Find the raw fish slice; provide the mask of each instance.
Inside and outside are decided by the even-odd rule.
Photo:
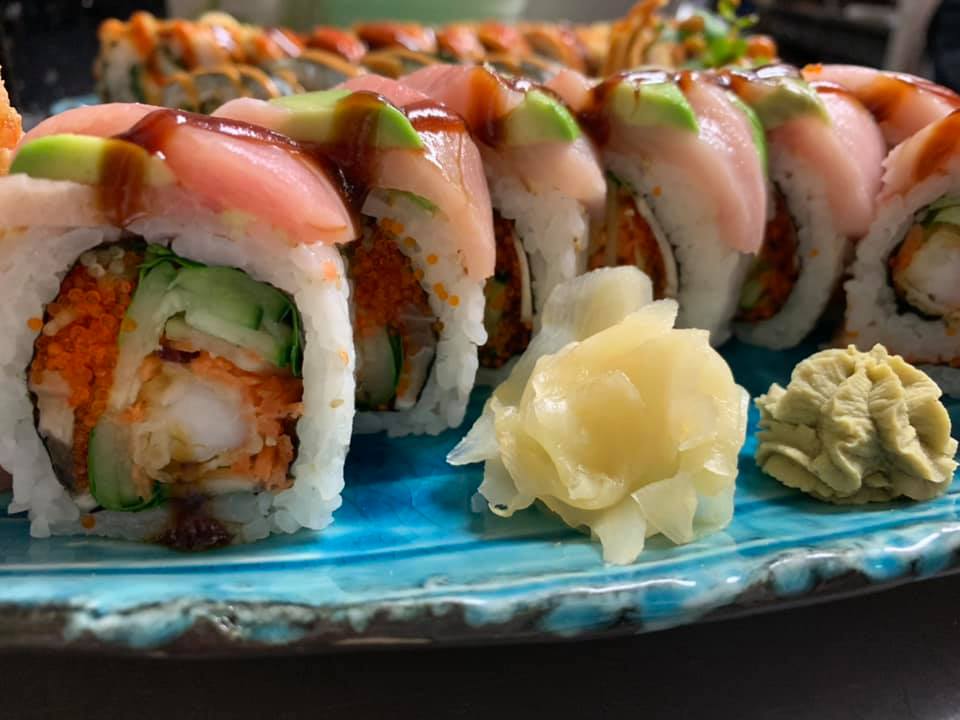
[[[849,90],[873,113],[879,123],[888,146],[893,147],[925,127],[960,107],[960,96],[947,88],[915,76],[850,65],[825,65],[816,64],[806,66],[803,70],[804,78],[810,82],[822,81],[836,84]]]
[[[876,123],[870,113],[852,96],[827,86],[813,84],[830,120],[815,114],[808,114],[795,118],[772,130],[768,137],[773,153],[786,152],[805,159],[811,171],[819,177],[831,206],[837,229],[851,237],[860,237],[866,233],[873,218],[874,204],[879,188],[886,147]]]
[[[483,279],[492,274],[494,265],[494,244],[491,225],[489,196],[480,156],[463,123],[424,95],[391,80],[370,75],[357,78],[343,85],[345,89],[375,93],[402,110],[418,132],[424,147],[420,149],[382,148],[370,159],[374,166],[366,172],[372,187],[412,193],[427,199],[438,207],[458,232],[450,239],[457,242],[470,278]],[[213,114],[219,117],[227,117],[283,131],[296,115],[293,110],[258,100],[242,99],[228,102]]]
[[[348,242],[356,236],[353,220],[340,197],[338,189],[315,162],[295,143],[288,138],[245,123],[211,118],[138,104],[114,104],[74,109],[43,122],[28,135],[28,140],[52,134],[77,134],[107,137],[123,135],[163,158],[177,180],[177,191],[212,209],[225,212],[242,208],[243,212],[286,232],[291,244],[332,243]]]
[[[891,151],[885,162],[885,173],[883,179],[883,189],[878,202],[883,203],[896,195],[906,195],[918,184],[935,177],[956,173],[960,170],[960,109],[921,130]]]
[[[509,81],[487,68],[446,65],[434,65],[401,78],[403,84],[420,91],[448,107],[463,117],[475,138],[481,143],[485,163],[496,163],[498,175],[510,174],[516,176],[532,191],[554,189],[582,203],[594,212],[599,212],[604,202],[605,183],[596,152],[588,138],[582,135],[571,142],[548,141],[512,146],[500,130],[503,119],[523,102],[528,92],[537,87],[524,81]]]

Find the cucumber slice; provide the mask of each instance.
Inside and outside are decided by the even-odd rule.
[[[268,362],[279,367],[283,367],[288,364],[291,350],[292,330],[286,342],[279,340],[268,332],[241,326],[225,320],[219,315],[205,308],[190,306],[183,317],[186,323],[197,330],[255,352]]]
[[[403,362],[402,340],[384,328],[377,332],[359,340],[357,344],[357,352],[359,360],[359,374],[357,386],[357,403],[362,409],[381,408],[387,405],[394,398]]]
[[[130,458],[128,430],[123,426],[104,417],[96,425],[90,435],[88,451],[88,472],[91,493],[102,507],[109,510],[130,511],[143,510],[156,504],[164,498],[155,483],[150,497],[142,497],[137,490],[133,478],[133,468]]]
[[[176,285],[188,290],[199,298],[210,302],[212,311],[221,314],[221,309],[226,303],[238,307],[256,305],[260,307],[260,319],[280,321],[290,304],[286,296],[280,291],[264,283],[258,282],[240,270],[226,267],[184,267],[179,272]]]
[[[941,223],[945,223],[960,226],[960,206],[952,206],[939,209],[932,217],[928,224]]]
[[[265,314],[265,309],[258,295],[260,284],[252,280],[241,271],[224,267],[184,267],[178,271],[174,286],[181,288],[191,295],[190,305],[194,307],[202,307],[209,312],[216,315],[228,323],[255,330],[259,329]],[[271,312],[282,312],[277,310],[275,306],[271,306]]]

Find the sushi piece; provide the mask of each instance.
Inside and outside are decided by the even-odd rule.
[[[588,268],[629,264],[638,266],[652,278],[655,298],[677,298],[680,306],[678,326],[708,329],[716,346],[728,339],[742,286],[754,256],[762,247],[767,215],[765,139],[754,114],[708,77],[692,72],[639,71],[616,75],[587,91],[570,70],[552,86],[578,111],[581,122],[600,147],[608,184],[605,219],[594,231],[588,258]]]
[[[491,20],[479,23],[475,26],[478,39],[489,55],[505,54],[518,58],[525,58],[533,55],[532,48],[518,28],[506,23]]]
[[[478,63],[482,61],[486,53],[485,49],[479,39],[475,29],[468,24],[451,24],[437,30],[437,38],[438,58],[444,61],[451,62]]]
[[[291,90],[280,94],[290,94],[328,89],[346,80],[364,73],[362,68],[334,54],[320,50],[305,50],[297,55],[280,59],[269,64],[266,69],[273,78],[285,84]]]
[[[318,26],[313,28],[305,41],[307,47],[333,53],[354,64],[358,64],[367,50],[366,45],[351,31],[331,26]]]
[[[892,148],[930,124],[960,108],[960,97],[951,90],[924,79],[907,74],[850,65],[811,64],[802,69],[803,77],[810,83],[828,83],[842,87],[853,94],[876,117],[888,146]]]
[[[604,207],[605,183],[595,150],[565,106],[550,93],[527,82],[508,79],[485,67],[437,65],[403,77],[402,82],[440,102],[464,118],[480,149],[494,210],[497,258],[494,276],[485,285],[486,304],[485,325],[489,339],[479,353],[482,367],[499,368],[525,349],[548,296],[558,284],[579,274],[585,269],[591,219],[599,220]]]
[[[851,279],[846,283],[847,305],[845,340],[867,351],[877,342],[914,364],[921,364],[946,392],[953,395],[960,393],[960,275],[960,111],[956,111],[916,133],[893,150],[888,157],[876,214],[867,237],[858,245]]]
[[[773,65],[755,71],[735,70],[721,76],[735,93],[755,111],[765,129],[769,154],[769,170],[773,215],[767,224],[763,245],[751,268],[741,295],[735,331],[742,340],[776,349],[792,347],[804,339],[814,327],[840,282],[850,249],[850,239],[859,239],[868,232],[880,183],[886,147],[875,120],[856,98],[835,86],[821,84],[807,85],[794,67]]]
[[[433,55],[421,52],[413,51],[403,48],[388,48],[367,53],[363,59],[363,67],[369,71],[387,78],[395,79],[424,67],[436,64],[440,61]]]
[[[571,27],[559,24],[541,23],[528,23],[519,28],[534,54],[552,61],[578,72],[584,73],[588,71],[587,52]]]
[[[278,130],[315,147],[342,178],[353,208],[360,216],[362,239],[343,248],[349,281],[357,350],[357,431],[364,432],[387,430],[390,434],[437,433],[461,423],[478,366],[477,349],[486,339],[483,323],[483,283],[494,272],[494,243],[490,202],[479,154],[461,119],[422,94],[387,79],[369,75],[350,80],[343,88],[263,102],[242,99],[223,106],[214,115],[242,120]]]
[[[354,407],[354,354],[343,262],[336,245],[355,239],[357,229],[337,187],[312,155],[289,138],[251,125],[150,106],[117,104],[79,108],[40,124],[19,147],[8,177],[0,178],[0,284],[4,294],[3,331],[6,338],[0,357],[0,464],[14,475],[10,512],[29,511],[32,535],[78,533],[159,542],[185,551],[259,539],[271,533],[326,527],[339,504]]]
[[[401,48],[414,52],[434,55],[437,51],[436,35],[433,29],[416,23],[410,23],[390,21],[377,21],[357,24],[353,29],[358,38],[367,45],[370,50]]]
[[[749,399],[704,331],[674,329],[678,306],[674,300],[653,301],[650,279],[634,267],[598,269],[560,285],[547,301],[542,328],[504,383],[496,388],[475,425],[446,459],[454,466],[484,461],[484,478],[478,492],[493,513],[505,518],[539,501],[571,527],[585,529],[602,544],[604,561],[620,564],[632,563],[644,549],[646,537],[661,535],[680,545],[727,526],[733,515],[738,456],[745,439]]]

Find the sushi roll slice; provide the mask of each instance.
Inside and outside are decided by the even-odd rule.
[[[354,64],[358,64],[367,50],[366,45],[351,31],[332,26],[315,26],[306,38],[306,47],[313,49],[317,49],[333,53]]]
[[[846,340],[865,350],[880,342],[893,354],[901,354],[908,362],[932,366],[929,372],[948,394],[960,395],[960,207],[960,111],[956,111],[920,131],[893,150],[886,160],[884,177],[875,218],[866,238],[858,246],[851,279],[845,285],[847,295]]]
[[[401,82],[432,97],[463,117],[480,149],[492,201],[497,252],[495,273],[485,286],[486,303],[485,322],[488,338],[479,355],[482,367],[499,368],[525,349],[548,296],[559,283],[577,276],[585,267],[591,219],[600,219],[604,207],[605,183],[596,152],[566,107],[551,93],[528,82],[508,79],[485,67],[437,65],[404,77]]]
[[[803,68],[802,73],[807,82],[829,83],[843,88],[852,93],[876,117],[888,146],[892,148],[930,124],[960,108],[960,96],[949,89],[924,79],[907,74],[849,65],[812,64]]]
[[[452,24],[436,30],[438,58],[446,62],[480,63],[487,52],[480,42],[475,29],[470,24]]]
[[[432,28],[415,23],[390,21],[375,21],[371,22],[360,23],[354,26],[353,30],[357,37],[371,50],[398,48],[406,49],[412,52],[435,55],[437,51],[436,34]]]
[[[351,307],[357,347],[357,431],[364,432],[385,430],[392,434],[436,433],[461,424],[478,366],[477,349],[486,339],[483,323],[483,284],[494,271],[494,246],[491,208],[479,153],[460,118],[418,92],[384,78],[369,75],[354,79],[339,89],[264,102],[245,100],[233,101],[214,113],[279,130],[318,149],[341,177],[353,208],[360,216],[361,240],[343,248],[351,290]]]
[[[873,217],[874,202],[879,189],[886,147],[875,120],[857,99],[837,86],[815,83],[813,88],[802,80],[794,67],[773,65],[755,71],[735,70],[721,76],[732,90],[756,112],[766,132],[773,215],[767,224],[763,245],[750,270],[740,298],[736,334],[745,341],[775,349],[793,347],[811,332],[838,286],[850,251],[850,241],[866,235]]]
[[[354,407],[354,354],[343,262],[337,244],[354,240],[358,228],[323,166],[290,138],[243,123],[146,106],[116,104],[75,109],[40,124],[20,146],[8,176],[0,179],[0,280],[4,301],[0,320],[5,338],[0,356],[0,464],[14,475],[11,512],[29,511],[32,535],[79,533],[157,542],[188,550],[259,539],[271,533],[326,527],[339,504]]]
[[[579,86],[570,70],[551,85],[574,107],[579,107],[581,122],[600,147],[608,182],[605,219],[594,231],[588,258],[588,268],[635,264],[652,278],[655,298],[677,298],[680,306],[678,326],[708,329],[715,346],[729,338],[742,286],[754,256],[762,246],[767,214],[764,135],[754,115],[708,77],[692,72],[639,71],[616,75],[589,90]]]
[[[545,23],[525,23],[519,28],[534,54],[557,63],[563,66],[578,72],[584,73],[588,71],[587,52],[571,27],[565,25]]]
[[[389,48],[370,52],[365,55],[362,61],[364,69],[387,78],[395,79],[424,67],[433,65],[439,62],[436,56],[403,48]]]
[[[320,50],[307,50],[295,56],[280,59],[266,66],[266,71],[275,79],[284,84],[287,88],[281,88],[281,94],[293,94],[328,89],[348,79],[362,74],[364,70],[337,55]]]

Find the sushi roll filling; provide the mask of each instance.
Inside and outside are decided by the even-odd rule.
[[[289,471],[298,451],[295,424],[302,412],[300,315],[287,295],[232,268],[210,267],[181,258],[163,247],[130,240],[89,251],[67,272],[56,298],[30,324],[39,334],[27,373],[38,428],[59,478],[83,510],[139,511],[168,501],[198,503],[211,496],[238,491],[279,491],[293,486]],[[194,534],[190,535],[203,547],[211,543]],[[213,545],[229,535],[216,531]]]
[[[410,259],[399,249],[398,242],[416,242],[411,238],[399,238],[391,220],[381,220],[377,223],[369,223],[361,240],[345,248],[344,252],[352,285],[352,306],[357,354],[357,407],[364,410],[406,410],[415,405],[426,382],[435,356],[439,330],[436,317],[430,306],[428,296],[421,283],[423,272],[413,268]]]
[[[960,268],[960,202],[955,198],[943,198],[918,215],[902,241],[892,252],[888,262],[892,285],[903,310],[934,318],[942,318],[952,326],[960,326],[960,288],[956,281]]]
[[[484,324],[489,339],[480,350],[479,357],[481,366],[489,368],[499,368],[526,349],[532,335],[532,300],[530,288],[530,275],[528,259],[516,232],[514,221],[506,218],[494,211],[494,222],[496,256],[494,276],[488,280],[484,287],[485,303]]]
[[[785,306],[798,280],[800,272],[799,249],[799,238],[796,225],[789,210],[785,196],[780,190],[775,188],[772,193],[775,206],[774,216],[767,223],[763,245],[752,267],[742,290],[737,320],[745,322],[760,322],[775,317]]]
[[[652,282],[655,300],[677,295],[677,272],[675,260],[669,246],[659,238],[646,213],[641,212],[636,195],[629,186],[608,175],[607,202],[604,225],[593,240],[587,266],[592,270],[608,266],[634,265],[647,274]]]

